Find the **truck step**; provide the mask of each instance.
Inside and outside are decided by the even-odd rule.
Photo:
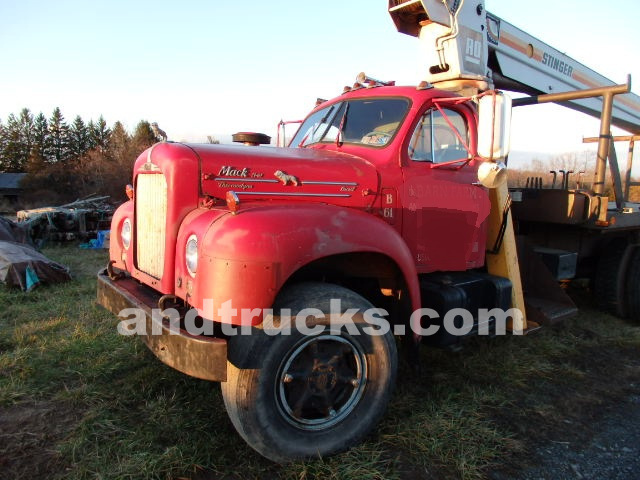
[[[578,310],[573,301],[560,286],[556,277],[549,269],[543,260],[525,237],[516,237],[520,268],[527,319],[542,325],[551,324],[572,316],[576,314]]]
[[[527,318],[535,321],[542,320],[542,323],[549,324],[553,324],[570,317],[574,316],[578,310],[575,305],[564,302],[560,302],[538,297],[533,297],[529,296],[525,298],[525,302],[527,310]]]

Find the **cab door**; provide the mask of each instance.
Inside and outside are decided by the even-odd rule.
[[[472,158],[469,152],[474,146],[468,125],[474,121],[472,112],[461,106],[453,106],[445,108],[429,108],[420,115],[412,131],[403,145],[401,154],[404,185],[402,196],[402,226],[403,236],[412,252],[419,274],[434,271],[460,271],[480,267],[484,264],[486,225],[490,207],[487,189],[477,185],[477,161]]]

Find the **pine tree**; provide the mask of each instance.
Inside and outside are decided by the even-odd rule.
[[[41,111],[34,119],[34,128],[33,143],[27,168],[28,172],[37,172],[41,170],[45,167],[46,159],[46,152],[49,145],[48,123],[45,117]]]
[[[41,111],[34,119],[34,133],[33,144],[31,152],[32,157],[35,156],[45,159],[45,151],[49,140],[48,127],[48,123],[46,118]]]
[[[69,129],[59,108],[56,106],[49,121],[49,135],[50,141],[46,153],[47,160],[52,163],[64,162],[68,160],[70,156],[69,143]]]
[[[90,133],[82,118],[78,115],[75,119],[69,131],[70,141],[69,145],[72,158],[75,160],[85,155],[90,147]]]
[[[107,128],[107,124],[102,115],[101,115],[96,123],[94,124],[92,129],[90,133],[91,137],[91,141],[94,146],[100,153],[105,154],[107,151],[111,133],[111,130]]]
[[[28,108],[24,108],[17,119],[14,114],[10,114],[8,118],[6,127],[3,126],[1,154],[0,162],[2,170],[10,172],[21,172],[25,169],[33,142],[34,129],[33,116]]]
[[[29,159],[29,158],[34,141],[34,117],[28,108],[23,108],[18,119],[20,131],[20,135],[21,149],[19,162],[21,171],[24,171]]]
[[[116,121],[112,128],[109,146],[109,157],[118,163],[122,163],[125,162],[129,154],[131,143],[131,138],[121,122]]]
[[[10,114],[7,118],[7,123],[4,129],[4,144],[2,152],[2,170],[6,172],[13,172],[17,171],[16,167],[19,163],[20,137],[19,126],[18,121],[14,114]]]
[[[4,172],[4,152],[6,147],[7,141],[7,133],[6,128],[0,118],[0,172]]]
[[[145,120],[141,120],[137,125],[134,131],[132,139],[132,143],[134,147],[138,152],[142,152],[142,151],[156,143],[156,139],[154,135],[149,122]]]
[[[87,125],[87,129],[89,134],[89,140],[88,138],[89,146],[89,150],[94,150],[97,146],[96,142],[95,141],[94,133],[96,129],[96,126],[92,118],[88,123]]]
[[[27,140],[23,135],[22,122],[29,119],[23,117],[24,110],[18,119],[14,114],[10,114],[7,119],[7,125],[5,129],[5,144],[2,153],[2,169],[7,172],[21,172],[25,162],[25,148],[26,150],[25,140]]]

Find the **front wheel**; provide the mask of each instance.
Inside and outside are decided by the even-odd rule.
[[[313,335],[303,335],[294,328],[290,335],[269,336],[258,330],[255,337],[250,339],[236,338],[230,345],[227,381],[221,384],[225,405],[233,424],[247,443],[265,457],[277,462],[329,455],[349,448],[357,443],[375,426],[386,409],[395,380],[397,361],[395,341],[392,334],[372,335],[365,322],[356,321],[350,326],[331,325],[326,319],[317,319],[308,325],[320,331]],[[305,308],[315,308],[328,314],[331,299],[340,299],[342,310],[357,308],[362,313],[372,307],[364,298],[341,286],[315,283],[305,283],[291,287],[279,296],[274,309],[290,308],[293,315]],[[250,361],[243,366],[244,361],[232,362],[234,357]]]

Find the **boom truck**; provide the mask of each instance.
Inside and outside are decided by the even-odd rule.
[[[301,124],[287,147],[157,143],[135,160],[128,201],[117,209],[112,224],[109,267],[98,275],[98,302],[124,319],[118,328],[140,334],[153,353],[165,364],[194,377],[220,382],[226,409],[240,436],[264,457],[280,462],[335,453],[359,442],[383,416],[396,378],[396,335],[409,362],[416,365],[419,344],[459,345],[460,337],[441,327],[449,320],[458,334],[495,333],[500,319],[515,333],[527,333],[575,312],[575,307],[558,282],[577,277],[588,278],[601,307],[637,322],[640,318],[640,208],[628,200],[632,155],[623,185],[612,141],[640,139],[640,98],[630,93],[630,81],[619,86],[485,10],[483,0],[389,0],[389,12],[399,32],[419,37],[424,48],[428,74],[418,86],[398,86],[359,74],[356,84],[332,100],[321,101]],[[567,177],[549,189],[536,178],[527,187],[508,191],[505,179],[511,100],[497,89],[509,89],[531,95],[511,102],[515,106],[553,101],[601,118],[597,162],[592,188],[571,188]],[[611,123],[630,131],[630,137],[611,138]],[[243,142],[263,144],[265,135],[242,133]],[[605,193],[607,164],[613,180],[613,199]]]

